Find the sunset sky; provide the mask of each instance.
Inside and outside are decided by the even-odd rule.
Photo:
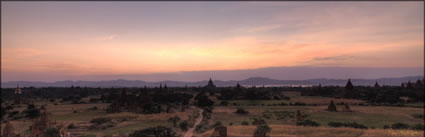
[[[52,80],[65,80],[65,78],[53,78],[62,75],[82,76],[87,75],[150,74],[155,73],[189,71],[250,69],[283,66],[328,66],[353,67],[424,67],[424,2],[1,2],[1,61],[2,81],[15,80],[24,80],[31,76],[52,77]]]

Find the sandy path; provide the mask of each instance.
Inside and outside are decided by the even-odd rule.
[[[197,125],[199,125],[203,118],[202,112],[204,111],[202,109],[198,109],[200,110],[199,112],[199,116],[196,120],[193,127],[188,130],[185,134],[184,137],[192,137],[194,131]]]

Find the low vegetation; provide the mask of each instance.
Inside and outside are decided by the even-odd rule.
[[[310,120],[303,120],[305,121],[300,121],[295,124],[298,126],[309,126],[316,127],[320,126],[320,124],[314,121]]]

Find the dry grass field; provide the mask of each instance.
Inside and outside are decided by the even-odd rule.
[[[256,128],[251,124],[254,118],[262,118],[269,124],[272,129],[270,135],[278,137],[293,137],[297,136],[308,137],[341,137],[362,136],[385,137],[400,136],[404,137],[417,136],[422,136],[424,132],[411,130],[393,130],[383,129],[384,125],[389,125],[399,122],[411,125],[423,123],[423,119],[414,118],[411,114],[424,114],[424,108],[414,107],[365,106],[351,105],[352,112],[330,112],[326,111],[326,105],[332,98],[316,97],[292,96],[290,100],[259,100],[255,101],[243,100],[238,100],[230,101],[229,106],[215,106],[211,118],[210,123],[219,122],[228,127],[228,135],[233,136],[252,136]],[[55,103],[44,100],[37,100],[34,104],[41,105],[46,105],[51,120],[64,125],[73,124],[79,128],[67,130],[73,134],[79,134],[82,136],[95,136],[99,137],[108,136],[122,136],[137,130],[157,126],[164,126],[172,128],[182,136],[185,132],[176,127],[172,127],[172,123],[166,121],[171,117],[177,116],[184,120],[188,120],[190,115],[197,113],[197,108],[188,108],[185,112],[176,111],[172,113],[148,114],[138,114],[127,112],[108,114],[105,110],[109,104],[104,103],[88,104],[62,104],[57,101]],[[114,122],[114,126],[103,130],[94,130],[87,128],[91,125],[90,120],[102,117],[111,118]],[[295,126],[296,122],[295,114],[298,109],[309,119],[319,123],[320,127],[307,127]],[[370,127],[366,130],[350,128],[334,128],[328,127],[328,123],[332,121],[343,122],[355,122]],[[29,134],[29,127],[33,121],[26,119],[11,121],[17,131],[21,134]],[[267,104],[274,104],[284,102],[298,102],[322,104],[318,106],[272,106]],[[341,101],[351,104],[364,103],[359,100],[333,99],[337,103]],[[241,115],[233,113],[240,107],[250,112],[249,114]],[[203,133],[197,133],[194,135],[209,137],[213,131],[212,128]],[[14,110],[22,111],[26,108],[25,104],[20,106],[15,106]],[[344,105],[337,105],[338,109],[342,109]],[[235,106],[230,103],[239,103],[240,106]],[[242,125],[242,122],[248,122],[248,125]],[[249,106],[245,104],[257,104],[254,106]]]
[[[401,130],[395,130],[373,129],[363,130],[359,129],[347,128],[339,128],[317,127],[303,127],[288,125],[269,125],[272,129],[270,135],[272,137],[418,137],[423,136],[424,132],[423,131]],[[252,136],[255,130],[255,126],[243,126],[240,125],[236,126],[228,126],[228,137],[243,137]],[[204,133],[197,136],[204,137],[210,137],[213,131],[214,130],[210,130]]]

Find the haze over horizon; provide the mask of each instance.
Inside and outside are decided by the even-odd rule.
[[[205,80],[210,77],[221,80],[236,80],[251,77],[265,77],[275,79],[289,79],[296,80],[314,78],[374,78],[416,76],[424,76],[424,1],[412,2],[6,2],[2,1],[1,52],[1,82],[12,81],[109,80],[120,79],[155,81],[168,80],[191,81]]]
[[[278,80],[298,80],[321,79],[323,78],[328,79],[368,79],[391,78],[398,78],[410,76],[424,76],[424,68],[384,68],[380,67],[374,68],[344,67],[317,67],[301,66],[299,67],[273,67],[253,69],[231,70],[198,71],[173,72],[165,73],[143,74],[133,74],[111,75],[87,75],[77,76],[62,74],[55,77],[42,77],[47,73],[39,73],[36,75],[27,76],[27,80],[15,79],[11,78],[10,80],[1,82],[16,81],[32,81],[45,82],[68,81],[68,80],[75,81],[106,81],[123,79],[124,80],[139,80],[149,82],[170,81],[193,82],[204,81],[209,79],[225,81],[234,80],[241,80],[258,77],[267,78]],[[8,78],[8,75],[4,76]]]

